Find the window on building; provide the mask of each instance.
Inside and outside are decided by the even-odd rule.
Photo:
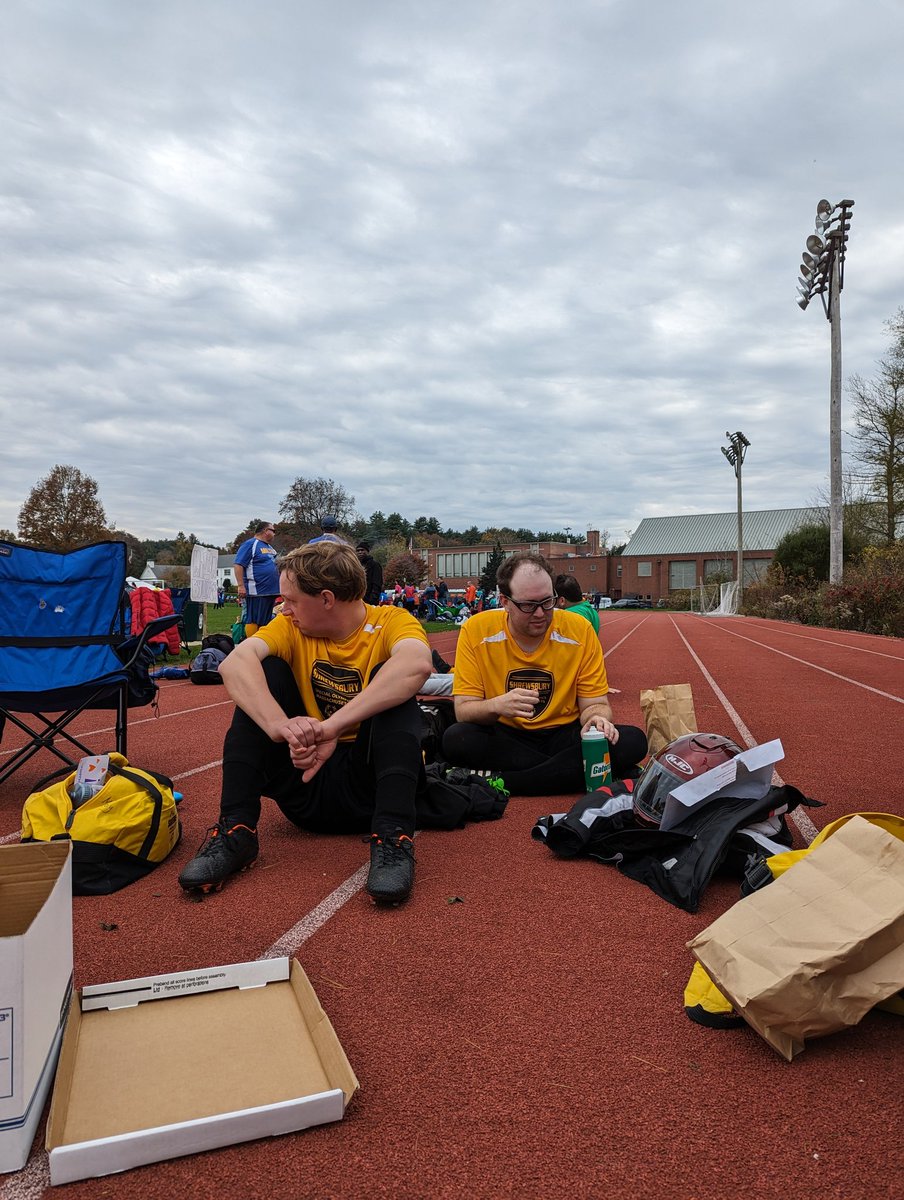
[[[730,580],[734,578],[736,566],[736,558],[728,556],[722,558],[704,560],[703,569],[704,579],[711,579],[719,576],[724,581]]]
[[[696,585],[696,565],[694,560],[689,561],[670,561],[669,566],[669,586],[670,590],[685,589],[693,589]]]
[[[569,572],[573,573],[575,568],[573,564],[569,564],[568,568]]]
[[[622,564],[618,564],[616,568],[616,573],[618,578],[621,578],[622,574]]]
[[[763,559],[743,559],[743,568],[745,585],[751,583],[764,579],[769,565],[769,560]]]
[[[638,577],[652,577],[652,562],[638,562],[637,569]]]
[[[591,564],[590,567],[590,571],[592,572],[596,572],[597,568],[597,564]]]
[[[452,575],[457,577],[462,575],[462,568],[461,564],[462,554],[453,554],[453,564]]]

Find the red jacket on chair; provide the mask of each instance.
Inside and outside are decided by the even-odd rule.
[[[172,614],[174,609],[169,589],[158,589],[143,587],[135,587],[130,595],[131,611],[131,633],[138,636],[150,621],[157,617]],[[175,655],[180,654],[180,641],[178,628],[174,626],[150,639],[150,644],[165,644],[168,651]]]

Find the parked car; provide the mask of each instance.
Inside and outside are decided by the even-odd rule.
[[[601,610],[607,609],[613,606],[613,602],[611,598],[607,596],[603,596],[599,598],[598,609]]]
[[[644,608],[648,606],[647,603],[638,598],[628,597],[624,597],[615,601],[612,605],[613,608]]]

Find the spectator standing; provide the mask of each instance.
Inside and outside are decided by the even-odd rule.
[[[338,526],[338,522],[336,517],[331,515],[325,515],[321,520],[321,534],[317,537],[310,539],[309,544],[316,544],[321,542],[328,541],[343,543],[344,539],[338,536],[337,532]]]
[[[242,544],[236,554],[234,569],[239,601],[244,605],[246,634],[250,636],[272,620],[274,606],[279,594],[279,574],[276,564],[277,552],[271,545],[276,530],[271,522],[260,522],[254,531],[254,535]]]
[[[379,605],[381,601],[383,586],[383,575],[382,566],[370,555],[371,543],[361,540],[356,547],[356,553],[365,572],[366,583],[365,587],[364,602],[368,604]]]

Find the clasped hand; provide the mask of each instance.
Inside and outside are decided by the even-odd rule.
[[[303,772],[303,782],[307,783],[334,752],[338,741],[337,737],[329,732],[324,722],[305,716],[289,718],[278,730],[278,740],[283,740],[288,744],[291,760],[294,766]]]

